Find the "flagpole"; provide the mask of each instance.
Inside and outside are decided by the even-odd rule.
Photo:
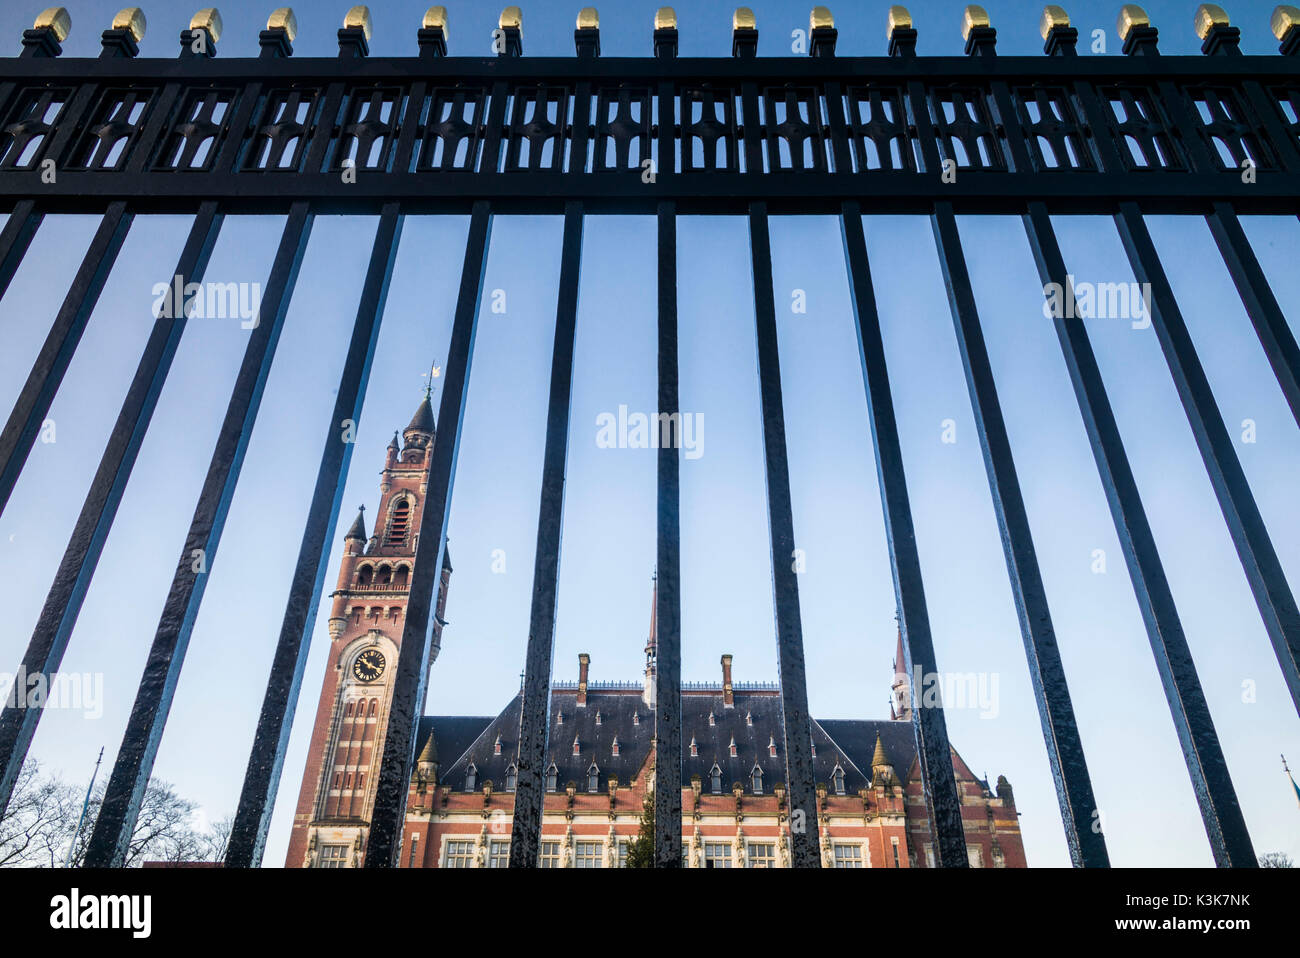
[[[1284,755],[1281,756],[1284,770],[1286,773],[1291,784],[1297,800],[1297,804],[1300,805],[1300,786],[1297,785],[1288,766]]]
[[[104,749],[102,746],[88,788],[76,829],[72,838],[65,867],[71,867],[78,841],[82,830],[97,774],[103,758]]]

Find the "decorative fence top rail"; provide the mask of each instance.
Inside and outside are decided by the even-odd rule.
[[[743,213],[751,200],[766,200],[772,212],[836,213],[847,196],[882,211],[929,213],[938,177],[958,212],[1018,212],[1028,196],[1045,202],[1051,212],[1112,212],[1119,200],[1135,200],[1147,211],[1188,211],[1189,201],[1231,200],[1244,212],[1293,212],[1300,204],[1300,55],[1241,56],[1232,26],[1210,26],[1203,56],[1156,56],[1156,30],[1133,25],[1125,38],[1126,57],[1073,57],[1073,29],[1058,24],[1045,30],[1047,57],[995,57],[992,27],[969,28],[966,57],[916,57],[915,30],[893,29],[890,57],[836,57],[825,28],[813,27],[812,57],[756,58],[739,29],[735,58],[676,58],[656,30],[657,57],[599,59],[579,29],[576,58],[445,58],[441,30],[421,29],[419,57],[369,58],[360,28],[341,29],[339,58],[291,58],[284,29],[263,31],[264,57],[226,60],[205,56],[139,60],[111,29],[101,59],[55,59],[29,35],[24,56],[0,61],[0,209],[32,196],[51,211],[96,211],[119,199],[142,211],[193,211],[205,199],[220,200],[228,212],[286,212],[294,200],[311,200],[318,212],[377,213],[384,201],[401,201],[408,212],[467,212],[475,199],[491,199],[499,212],[560,212],[566,200],[582,198],[588,212],[652,212],[667,199],[685,213]],[[1300,25],[1285,33],[1283,51],[1300,46]]]

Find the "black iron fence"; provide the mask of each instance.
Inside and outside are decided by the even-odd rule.
[[[654,214],[658,225],[659,413],[678,415],[676,218],[680,213],[745,214],[750,234],[789,809],[816,809],[794,542],[769,239],[771,215],[818,212],[840,218],[908,674],[938,671],[861,217],[863,209],[931,217],[1069,847],[1075,865],[1108,865],[1090,781],[955,218],[975,211],[1021,217],[1044,284],[1070,284],[1051,214],[1110,214],[1138,279],[1152,289],[1152,322],[1292,697],[1300,705],[1300,615],[1147,229],[1144,213],[1205,215],[1289,405],[1300,425],[1300,352],[1239,223],[1239,213],[1297,214],[1300,199],[1300,10],[1280,6],[1272,18],[1282,55],[1244,56],[1222,10],[1204,4],[1195,17],[1206,57],[1158,56],[1156,31],[1133,5],[1119,16],[1125,57],[1076,57],[1077,34],[1059,6],[1044,10],[1045,57],[996,57],[996,33],[978,6],[965,11],[966,57],[919,57],[905,9],[890,10],[888,57],[839,57],[830,14],[814,9],[807,58],[756,58],[758,34],[748,10],[736,11],[732,58],[678,58],[675,21],[667,7],[656,16],[652,58],[599,59],[599,25],[584,11],[571,58],[523,58],[518,8],[502,14],[496,58],[446,58],[445,12],[433,7],[416,35],[417,57],[369,58],[369,15],[355,7],[338,36],[338,58],[292,58],[293,13],[273,13],[257,59],[216,60],[219,19],[201,14],[182,35],[178,60],[136,60],[144,19],[119,13],[97,59],[59,60],[67,15],[49,10],[23,38],[23,55],[0,62],[0,205],[11,214],[0,236],[0,294],[6,289],[46,213],[97,213],[103,217],[0,437],[0,510],[8,500],[136,213],[187,213],[195,218],[173,274],[199,283],[226,214],[287,213],[256,328],[251,335],[86,855],[87,865],[120,865],[156,754],[205,584],[193,551],[214,557],[315,214],[366,213],[380,216],[226,859],[228,867],[260,864],[351,451],[335,424],[359,416],[403,220],[410,212],[471,214],[427,492],[415,564],[366,859],[369,868],[396,864],[428,668],[430,606],[442,559],[492,218],[499,213],[563,213],[564,225],[510,865],[537,864],[583,217],[603,213]],[[1088,336],[1079,320],[1054,321],[1217,864],[1253,866],[1252,846]],[[181,316],[157,318],[23,660],[27,674],[56,673],[187,321]],[[678,450],[658,450],[656,863],[680,867],[680,634]],[[942,708],[914,708],[914,728],[937,864],[968,863]],[[42,711],[9,706],[0,717],[0,809],[7,803]],[[791,835],[793,865],[818,866],[818,816],[808,813],[806,830]]]

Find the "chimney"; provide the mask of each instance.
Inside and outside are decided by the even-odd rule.
[[[585,707],[587,703],[588,673],[590,660],[589,653],[580,653],[578,657],[579,661],[579,673],[577,699],[576,703],[578,707]]]
[[[723,691],[724,707],[729,708],[734,707],[734,700],[732,680],[732,664],[733,656],[730,654],[722,654],[721,661],[723,681]]]

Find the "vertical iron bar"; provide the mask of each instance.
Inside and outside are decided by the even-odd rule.
[[[134,213],[128,211],[125,201],[116,201],[108,207],[75,275],[0,437],[0,512],[3,512],[99,298],[133,221]]]
[[[189,644],[247,450],[314,219],[307,201],[296,201],[290,209],[268,279],[256,324],[252,331],[155,636],[87,850],[85,860],[86,867],[121,867],[124,863]]]
[[[58,669],[86,593],[184,329],[186,316],[158,316],[107,444],[20,667],[29,677],[41,672],[49,680]],[[0,814],[4,811],[40,717],[40,710],[10,707],[0,714]],[[201,282],[224,217],[215,200],[201,203],[174,272],[183,282]]]
[[[1250,319],[1294,417],[1300,425],[1300,348],[1273,293],[1231,204],[1222,201],[1213,203],[1213,212],[1206,217],[1212,234],[1231,275]]]
[[[1297,710],[1300,710],[1300,614],[1235,450],[1176,300],[1137,204],[1123,201],[1114,217],[1136,278],[1151,289],[1151,319],[1217,497]]]
[[[1137,486],[1084,324],[1058,315],[1054,323],[1156,662],[1216,864],[1253,867],[1256,862],[1245,823]],[[1031,202],[1023,219],[1042,283],[1065,289],[1070,280],[1045,203]]]
[[[657,455],[657,497],[655,643],[652,653],[655,657],[655,809],[654,868],[682,868],[681,725],[680,488],[680,450],[673,445],[660,444]],[[672,201],[660,201],[657,211],[658,413],[679,419],[676,203]],[[672,170],[674,160],[670,149],[667,170]],[[668,124],[672,123],[672,100],[670,96]],[[660,169],[665,168],[661,147]],[[661,131],[664,109],[661,97]]]
[[[793,568],[795,545],[783,408],[768,221],[766,203],[752,202],[749,209],[752,272],[755,306],[758,370],[760,382],[776,634],[785,738],[787,781],[791,816],[803,812],[805,829],[791,828],[792,868],[816,868],[821,866],[820,832],[811,753],[812,733],[808,704],[797,576]]]
[[[15,205],[0,235],[0,298],[2,298],[26,254],[35,235],[44,218],[44,213],[37,210],[34,200],[20,200]]]
[[[392,691],[388,722],[365,859],[365,868],[396,868],[401,844],[418,724],[424,708],[432,633],[429,628],[432,601],[445,554],[447,524],[479,312],[491,225],[490,202],[478,199],[473,206],[452,332],[445,366],[436,437],[433,446],[426,494],[420,510],[419,537]]]
[[[583,224],[582,201],[567,201],[565,208],[560,279],[554,339],[530,621],[521,712],[519,752],[516,760],[517,776],[508,867],[536,868],[545,798],[543,779],[548,742],[555,621],[563,518],[565,475],[568,443]]]
[[[1109,867],[1109,859],[1104,837],[1097,826],[1095,799],[1014,462],[953,209],[949,202],[936,203],[932,223],[999,527],[1033,687],[1072,862],[1077,867]]]
[[[925,707],[915,680],[938,674],[893,402],[862,223],[861,206],[853,200],[842,205],[841,222],[849,280],[869,411],[876,464],[907,673],[911,691],[911,712],[936,864],[940,867],[969,867],[961,811],[943,708]]]
[[[404,219],[399,203],[387,203],[382,209],[334,407],[327,428],[319,469],[239,802],[225,857],[225,867],[259,867],[262,859],[323,586],[327,552],[336,523],[354,444],[341,438],[344,422],[359,423]]]

